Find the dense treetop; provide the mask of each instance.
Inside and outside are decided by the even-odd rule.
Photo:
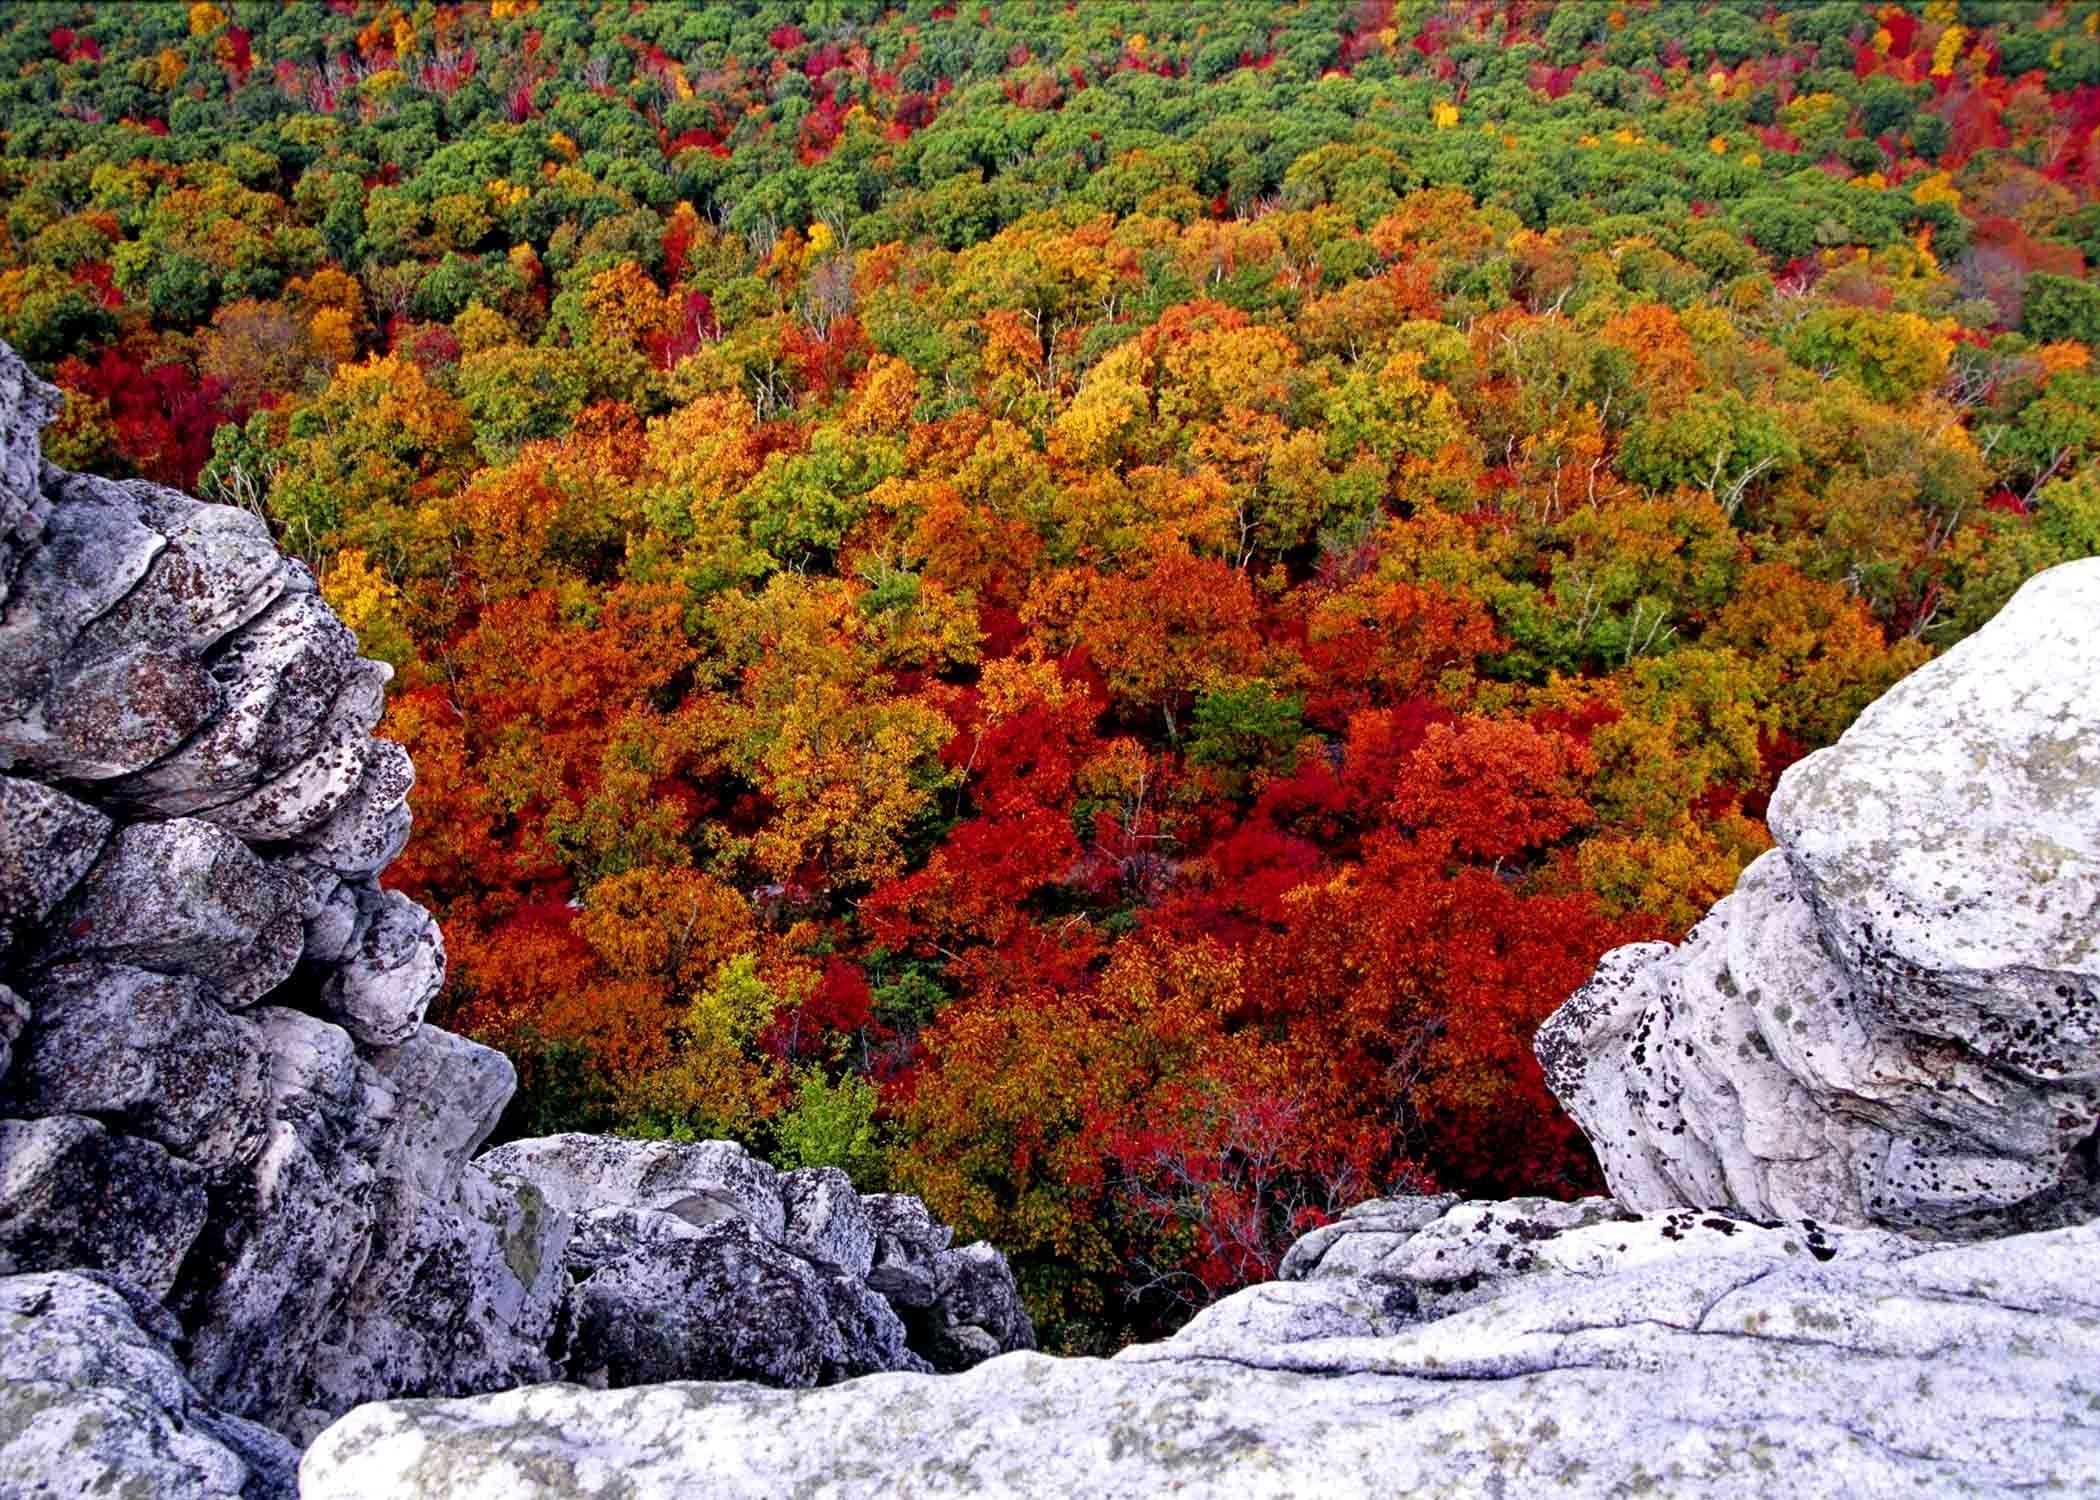
[[[1294,1230],[1358,1196],[1404,1185],[1570,1192],[1595,1171],[1529,1058],[1531,1031],[1615,942],[1681,933],[1768,841],[1758,817],[1777,774],[2049,563],[2099,550],[2100,3],[1490,5],[1469,0],[1181,4],[337,4],[20,4],[0,31],[0,332],[68,392],[46,449],[69,467],[140,474],[263,511],[395,677],[387,728],[418,762],[418,835],[393,876],[443,916],[455,967],[437,1017],[511,1050],[527,1083],[511,1126],[738,1136],[774,1156],[896,1181],[1010,1252],[1053,1339],[1104,1348],[1268,1270]]]

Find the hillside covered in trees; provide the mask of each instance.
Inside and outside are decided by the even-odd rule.
[[[1595,1185],[1589,1150],[1543,1088],[1530,1036],[1611,945],[1682,932],[1769,841],[1759,818],[1777,776],[1904,673],[1979,625],[2033,572],[2100,546],[2100,4],[1935,0],[1930,5],[1309,0],[1280,4],[534,4],[44,4],[13,6],[0,36],[0,333],[67,392],[45,450],[66,467],[147,477],[260,511],[395,676],[385,730],[415,756],[417,835],[390,877],[442,917],[453,967],[434,1018],[509,1051],[525,1082],[510,1128],[735,1138],[785,1164],[831,1164],[910,1191],[1010,1254],[1051,1343],[1107,1349],[1267,1273],[1295,1233],[1374,1191],[1568,1192]]]

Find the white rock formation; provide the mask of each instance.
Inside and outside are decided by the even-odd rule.
[[[25,1497],[149,1496],[165,1500],[256,1500],[291,1490],[298,1451],[270,1429],[216,1412],[197,1394],[171,1350],[180,1330],[166,1310],[115,1281],[90,1274],[50,1273],[0,1278],[0,1494]]]
[[[2057,567],[2031,580],[1987,627],[1892,688],[1835,744],[1788,769],[1770,805],[1776,843],[1679,948],[1657,943],[1618,950],[1542,1030],[1537,1049],[1555,1091],[1592,1140],[1616,1197],[1638,1210],[1701,1206],[1965,1236],[2083,1221],[2100,1213],[2100,558]]]

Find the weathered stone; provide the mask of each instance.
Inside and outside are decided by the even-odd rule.
[[[674,1379],[757,1379],[770,1384],[807,1386],[844,1373],[848,1353],[831,1313],[823,1282],[815,1268],[767,1239],[742,1215],[727,1215],[699,1226],[691,1236],[668,1235],[642,1243],[629,1254],[589,1273],[568,1292],[554,1349],[570,1379],[603,1388]]]
[[[1257,1496],[1439,1494],[1712,1494],[1783,1489],[1790,1495],[2076,1492],[2100,1485],[2100,1429],[2091,1421],[2092,1369],[2100,1366],[2100,1231],[2085,1228],[2021,1237],[1994,1247],[1816,1258],[1802,1241],[1745,1254],[1728,1235],[1675,1242],[1656,1234],[1646,1260],[1586,1277],[1520,1277],[1495,1298],[1452,1317],[1366,1335],[1339,1309],[1295,1321],[1245,1319],[1230,1346],[1175,1340],[1100,1362],[1014,1354],[951,1377],[892,1375],[811,1391],[693,1383],[602,1393],[552,1385],[468,1401],[367,1406],[322,1434],[301,1465],[306,1500],[393,1493],[524,1500],[553,1495],[613,1497],[931,1494]],[[1326,1297],[1329,1289],[1303,1282],[1238,1294],[1242,1298]]]
[[[0,1084],[4,1084],[11,1067],[13,1045],[19,1038],[29,1019],[28,1004],[8,985],[0,984]]]
[[[344,1409],[375,1394],[452,1395],[504,1389],[550,1378],[556,1370],[546,1350],[565,1283],[561,1267],[568,1218],[549,1207],[531,1184],[465,1167],[443,1194],[412,1193],[401,1175],[381,1178],[391,1191],[381,1202],[362,1275],[350,1283],[329,1331],[306,1361],[303,1411],[286,1421],[287,1430],[308,1437]]]
[[[408,1039],[419,1027],[425,1009],[444,981],[445,957],[441,934],[429,913],[400,893],[367,886],[357,892],[358,913],[352,939],[319,986],[317,1008],[346,1028],[360,1043],[375,1047],[393,1047]]]
[[[586,1208],[574,1216],[572,1233],[563,1254],[569,1275],[577,1280],[665,1240],[691,1240],[699,1236],[702,1228],[665,1212],[630,1206]]]
[[[180,1327],[158,1304],[94,1274],[48,1273],[0,1278],[0,1494],[27,1497],[151,1495],[158,1500],[293,1500],[298,1452],[279,1436],[206,1406],[171,1351]]]
[[[96,810],[56,790],[30,780],[0,776],[0,956],[46,917],[88,870],[104,846],[112,826],[110,820]]]
[[[213,1213],[193,1264],[198,1278],[176,1302],[192,1334],[190,1374],[211,1401],[230,1411],[298,1436],[313,1429],[317,1415],[308,1404],[307,1378],[346,1287],[366,1268],[374,1222],[374,1169],[362,1155],[337,1143],[311,1142],[292,1123],[277,1123],[252,1169],[214,1196]]]
[[[140,583],[82,632],[73,649],[88,657],[116,655],[141,646],[194,657],[202,655],[271,605],[300,570],[280,556],[262,519],[237,508],[202,504],[175,491],[141,481],[113,481],[87,476],[71,476],[67,484],[76,489],[93,489],[132,508],[143,523],[163,536],[165,543]]]
[[[349,882],[322,868],[304,863],[295,866],[306,880],[311,897],[302,908],[304,924],[304,947],[302,962],[325,978],[325,971],[347,955],[356,936],[361,912],[361,896],[368,888],[364,882]]]
[[[838,1268],[856,1277],[865,1278],[874,1262],[875,1234],[872,1218],[844,1173],[834,1168],[801,1168],[781,1174],[780,1187],[786,1213],[784,1244],[800,1256]]]
[[[308,1360],[304,1409],[291,1427],[308,1434],[345,1407],[376,1392],[450,1394],[490,1390],[550,1377],[554,1369],[545,1350],[565,1281],[561,1270],[570,1221],[527,1181],[480,1170],[468,1161],[495,1123],[516,1079],[502,1054],[426,1025],[401,1046],[378,1053],[359,1068],[358,1110],[378,1127],[371,1236],[360,1273],[345,1281],[331,1325]]]
[[[151,1142],[110,1132],[99,1122],[78,1116],[54,1116],[31,1121],[0,1120],[0,1274],[72,1268],[106,1270],[163,1297],[171,1290],[183,1260],[205,1224],[206,1202],[202,1172]]]
[[[71,661],[72,645],[93,622],[114,607],[140,582],[166,541],[138,518],[136,503],[120,492],[93,492],[82,486],[50,505],[47,522],[16,576],[0,622],[0,660],[9,664],[0,677],[0,761],[78,780],[100,780],[142,767],[180,744],[217,706],[217,687],[195,659],[142,647],[136,652],[82,665]]]
[[[349,796],[328,818],[294,838],[309,861],[346,878],[374,876],[400,852],[408,836],[411,816],[405,800],[414,780],[407,753],[399,746],[384,740],[371,742],[360,778]]]
[[[385,1149],[399,1161],[405,1179],[426,1195],[441,1196],[461,1175],[473,1155],[495,1127],[516,1085],[515,1069],[502,1053],[435,1027],[419,1026],[404,1045],[369,1053],[367,1059],[377,1079],[391,1094]]]
[[[2100,559],[2057,567],[2031,580],[1987,627],[1891,689],[1836,744],[1788,768],[1771,803],[1777,848],[1756,861],[1681,948],[1652,944],[1618,951],[1540,1033],[1539,1053],[1553,1087],[1592,1139],[1616,1196],[1635,1209],[1705,1206],[1960,1236],[2078,1221],[2100,1212],[2100,951],[2091,938],[2100,898]]]
[[[260,1148],[267,1119],[270,1072],[250,1028],[213,1004],[202,981],[107,964],[72,964],[39,975],[30,993],[34,1019],[16,1048],[16,1064],[0,1095],[0,1108],[31,1116],[74,1113],[95,1116],[131,1134],[143,1136],[202,1166],[222,1165],[250,1157]]]
[[[12,348],[0,343],[0,607],[7,605],[12,585],[29,548],[43,531],[49,507],[40,489],[40,430],[56,415],[63,401],[59,390],[37,378]]]
[[[700,1227],[731,1217],[748,1221],[763,1239],[778,1242],[784,1235],[786,1220],[778,1173],[734,1143],[719,1141],[690,1143],[630,1140],[573,1133],[512,1142],[487,1153],[480,1160],[485,1169],[513,1174],[535,1183],[553,1205],[573,1213],[594,1207],[640,1207],[666,1213]]]
[[[934,1367],[910,1346],[910,1336],[906,1323],[888,1301],[858,1277],[824,1262],[812,1263],[821,1284],[828,1317],[838,1334],[841,1351],[835,1366],[825,1371],[826,1380],[889,1372],[930,1372]]]
[[[298,764],[319,748],[329,711],[357,662],[354,640],[307,584],[283,594],[258,618],[228,640],[212,658],[210,669],[221,703],[207,724],[177,751],[116,789],[127,804],[162,815],[193,815],[229,803]]]
[[[271,1068],[273,1121],[263,1150],[251,1165],[217,1188],[210,1222],[177,1303],[193,1335],[191,1375],[214,1404],[287,1432],[311,1420],[302,1381],[349,1287],[365,1271],[376,1217],[383,1118],[375,1118],[375,1104],[392,1103],[373,1089],[375,1075],[342,1028],[282,1007],[264,1006],[248,1014]]]
[[[938,1255],[947,1249],[953,1233],[935,1221],[922,1200],[901,1194],[872,1194],[862,1199],[875,1231],[874,1258],[866,1280],[899,1308],[931,1308],[939,1293]]]
[[[1426,1224],[1438,1218],[1457,1202],[1456,1195],[1444,1194],[1370,1200],[1347,1209],[1336,1221],[1306,1233],[1291,1245],[1279,1265],[1277,1275],[1280,1281],[1297,1281],[1316,1276],[1337,1274],[1346,1264],[1353,1275],[1357,1262],[1364,1260],[1374,1263]],[[1326,1263],[1332,1251],[1336,1263],[1332,1271]],[[1351,1244],[1337,1252],[1336,1246],[1346,1238]]]
[[[930,1307],[907,1318],[910,1345],[938,1371],[959,1371],[1006,1352],[1034,1347],[1033,1331],[1007,1260],[987,1243],[979,1242],[957,1249],[941,1249],[934,1258],[935,1297]]]
[[[239,1007],[261,998],[291,974],[303,947],[300,882],[223,831],[191,818],[167,822],[130,824],[120,830],[54,920],[55,931],[40,957],[45,962],[92,959],[210,980],[223,1004]]]

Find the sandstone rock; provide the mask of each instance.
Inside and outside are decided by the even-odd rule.
[[[16,1496],[150,1495],[168,1500],[293,1500],[298,1452],[272,1432],[209,1408],[190,1384],[170,1348],[181,1332],[175,1320],[149,1298],[92,1274],[54,1273],[0,1278],[0,1493]]]
[[[728,1214],[684,1234],[670,1233],[648,1240],[585,1276],[568,1292],[554,1349],[571,1379],[598,1386],[625,1386],[679,1378],[756,1379],[771,1384],[806,1386],[843,1374],[848,1352],[832,1317],[823,1282],[813,1267],[762,1236],[746,1217]]]
[[[897,1371],[929,1372],[935,1367],[912,1347],[908,1325],[891,1303],[859,1277],[822,1262],[812,1263],[822,1288],[827,1314],[838,1335],[841,1351],[835,1364],[824,1370],[826,1380]]]
[[[1451,1317],[1368,1337],[1330,1319],[1263,1334],[1252,1325],[1227,1347],[1174,1340],[1103,1362],[1013,1354],[952,1377],[885,1375],[813,1391],[686,1383],[604,1393],[551,1385],[467,1401],[366,1406],[320,1436],[301,1466],[306,1500],[398,1493],[529,1500],[536,1496],[828,1495],[1371,1496],[1420,1493],[1713,1494],[1784,1489],[1789,1495],[2074,1492],[2100,1485],[2100,1429],[2091,1422],[2092,1370],[2100,1359],[2100,1231],[2087,1227],[1938,1252],[1885,1235],[1906,1253],[1812,1255],[1798,1228],[1752,1252],[1720,1232],[1675,1242],[1656,1230],[1639,1262],[1581,1277],[1521,1276],[1490,1300]],[[1574,1231],[1613,1255],[1605,1224]],[[1257,1290],[1317,1296],[1318,1283]]]
[[[307,1403],[306,1381],[346,1286],[366,1265],[374,1222],[374,1169],[353,1151],[312,1147],[291,1124],[278,1122],[253,1168],[215,1197],[214,1210],[193,1262],[203,1272],[175,1303],[186,1324],[194,1329],[189,1358],[191,1377],[214,1404],[296,1436],[312,1429],[314,1415]]]
[[[523,1179],[485,1172],[468,1161],[501,1114],[516,1078],[502,1054],[426,1025],[401,1046],[376,1053],[356,1065],[355,1114],[381,1134],[370,1158],[375,1164],[371,1230],[358,1274],[344,1281],[326,1330],[307,1362],[302,1412],[286,1424],[305,1435],[339,1411],[374,1392],[453,1394],[491,1390],[549,1377],[555,1371],[546,1351],[565,1280],[561,1272],[570,1219]]]
[[[122,828],[54,919],[55,932],[39,957],[43,962],[94,959],[210,980],[223,1004],[239,1007],[262,997],[291,974],[304,944],[299,885],[293,876],[258,856],[241,841],[207,823],[185,818],[163,823],[135,823]]]
[[[18,567],[0,622],[0,658],[10,669],[0,676],[0,769],[9,764],[83,780],[104,779],[149,764],[181,743],[217,706],[217,689],[199,660],[141,646],[137,652],[83,664],[71,660],[73,644],[95,620],[116,606],[142,579],[167,541],[140,520],[135,503],[120,491],[96,491],[83,486],[62,493],[59,504],[47,504],[45,524]]]
[[[330,967],[318,990],[317,1008],[369,1047],[392,1047],[408,1039],[419,1027],[425,1008],[444,982],[445,956],[441,935],[429,913],[399,893],[366,886],[357,892],[358,913],[349,944]]]
[[[213,656],[210,670],[220,701],[209,722],[177,751],[114,789],[126,803],[164,815],[193,815],[228,803],[310,757],[319,748],[328,711],[352,673],[356,657],[355,640],[306,584],[284,594]],[[361,766],[350,769],[345,787],[356,782]]]
[[[866,1280],[898,1307],[931,1308],[939,1293],[938,1256],[948,1248],[952,1232],[935,1221],[921,1199],[900,1194],[872,1194],[862,1199],[875,1233],[874,1259]]]
[[[4,1082],[10,1070],[12,1057],[11,1050],[26,1025],[29,1015],[27,1004],[8,986],[0,983],[0,1084]]]
[[[269,1094],[269,1068],[251,1029],[213,1004],[202,981],[109,964],[72,964],[38,975],[30,992],[34,1020],[17,1045],[15,1067],[0,1092],[0,1109],[32,1117],[72,1113],[92,1116],[149,1139],[198,1165],[215,1166],[250,1158],[261,1148]]]
[[[778,1173],[734,1143],[717,1141],[691,1143],[631,1140],[571,1133],[508,1143],[480,1158],[485,1169],[516,1175],[534,1183],[554,1206],[573,1212],[595,1207],[636,1207],[667,1213],[699,1228],[732,1216],[749,1222],[763,1240],[779,1242],[787,1224]]]
[[[207,1217],[203,1173],[150,1142],[110,1132],[94,1120],[65,1114],[32,1121],[0,1120],[0,1274],[76,1267],[107,1271],[165,1297]]]
[[[1292,1244],[1277,1268],[1279,1281],[1298,1281],[1313,1277],[1363,1273],[1400,1245],[1416,1231],[1441,1216],[1457,1202],[1456,1195],[1446,1194],[1370,1200],[1347,1209],[1338,1220],[1307,1233]]]
[[[941,1249],[934,1258],[935,1295],[929,1307],[907,1319],[910,1346],[940,1372],[960,1371],[1003,1353],[1035,1347],[1033,1331],[1007,1260],[987,1243],[979,1242],[957,1249]]]
[[[5,955],[18,936],[41,924],[60,900],[71,891],[99,855],[112,827],[110,820],[92,808],[40,783],[15,777],[0,777],[0,955]]]
[[[389,741],[373,741],[358,781],[346,800],[323,822],[299,835],[296,842],[310,861],[345,878],[376,875],[400,852],[408,835],[411,817],[405,800],[414,780],[407,752]]]
[[[131,511],[165,541],[144,578],[115,605],[92,622],[74,643],[74,651],[89,658],[119,655],[143,645],[166,652],[198,656],[246,624],[280,596],[300,570],[279,554],[262,519],[237,508],[202,504],[175,491],[141,481],[115,481],[77,474],[59,482],[68,496],[92,491]]]
[[[387,1150],[397,1159],[406,1180],[427,1195],[440,1196],[463,1174],[471,1157],[492,1132],[516,1086],[516,1073],[506,1056],[492,1049],[431,1026],[419,1026],[404,1045],[366,1054],[374,1075],[389,1093]]]
[[[572,1378],[599,1385],[682,1378],[737,1378],[808,1384],[886,1370],[928,1370],[896,1309],[855,1268],[872,1256],[873,1234],[866,1211],[841,1172],[806,1168],[780,1177],[790,1219],[779,1244],[765,1239],[751,1216],[728,1214],[695,1222],[674,1212],[628,1204],[581,1208],[564,1257],[575,1286],[568,1296],[554,1350]],[[510,1159],[506,1147],[484,1157],[481,1164],[497,1166]],[[982,1294],[987,1322],[1001,1303]],[[915,1315],[941,1330],[939,1315],[928,1310]],[[956,1338],[986,1335],[964,1329]]]
[[[667,1213],[629,1206],[587,1208],[574,1216],[572,1231],[563,1255],[570,1278],[580,1279],[663,1241],[695,1240],[701,1233],[701,1227]]]
[[[550,1378],[557,1370],[546,1351],[564,1281],[561,1264],[568,1219],[548,1206],[529,1182],[490,1176],[468,1165],[444,1194],[406,1194],[394,1177],[396,1198],[380,1206],[362,1274],[351,1283],[328,1331],[306,1362],[303,1411],[283,1424],[300,1437],[310,1436],[338,1413],[375,1393],[448,1395],[505,1389]]]
[[[834,1168],[801,1168],[781,1174],[780,1184],[786,1215],[784,1243],[803,1258],[834,1266],[856,1277],[865,1278],[874,1263],[875,1231],[872,1216],[844,1173]]]
[[[41,494],[39,430],[56,416],[63,400],[60,391],[37,378],[10,346],[0,344],[0,608],[7,603],[12,585],[30,544],[43,532],[49,505]]]
[[[2100,559],[2059,566],[2030,581],[1986,628],[1889,690],[1837,743],[1788,769],[1771,804],[1777,848],[1754,863],[1681,948],[1648,944],[1617,952],[1541,1032],[1538,1047],[1551,1084],[1594,1142],[1615,1195],[1633,1208],[1734,1207],[1757,1217],[1800,1217],[1962,1236],[2081,1221],[2100,1209],[2100,952],[2091,939],[2100,897]]]

